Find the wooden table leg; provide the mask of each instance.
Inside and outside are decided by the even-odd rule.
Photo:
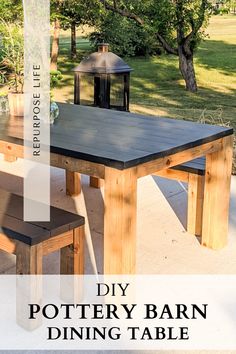
[[[104,274],[135,274],[136,258],[136,225],[137,203],[137,178],[135,169],[130,169],[122,171],[107,167],[106,166],[105,175],[105,208],[104,231]]]
[[[4,161],[9,162],[13,162],[17,161],[17,157],[9,155],[6,155],[5,153],[4,157]]]
[[[70,196],[78,196],[81,192],[81,178],[80,173],[68,171],[66,169],[66,194]]]
[[[102,187],[103,185],[103,180],[99,178],[95,177],[90,177],[90,187],[98,189]]]
[[[223,138],[222,149],[206,156],[206,165],[205,188],[204,196],[203,215],[202,245],[216,250],[222,248],[227,244],[228,228],[229,201],[230,197],[230,188],[232,165],[232,154],[233,136]]]
[[[188,208],[187,227],[187,231],[191,234],[199,236],[201,236],[202,232],[202,217],[203,211],[204,189],[204,181],[205,177],[201,175],[191,174],[190,172],[189,176],[188,185]]]

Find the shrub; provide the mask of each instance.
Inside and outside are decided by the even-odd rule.
[[[62,75],[60,71],[56,70],[51,70],[50,75],[50,88],[52,89],[58,86],[60,82],[62,79]]]
[[[24,40],[22,30],[20,26],[7,23],[2,19],[0,22],[0,34],[1,38],[0,49],[0,80],[1,84],[7,83],[10,89],[11,89],[15,92],[23,92],[24,80]]]
[[[145,56],[155,54],[160,54],[160,48],[157,44],[156,38],[144,28],[140,26],[136,23],[126,18],[124,18],[119,15],[112,13],[107,13],[98,26],[96,31],[91,34],[89,38],[93,45],[97,47],[97,44],[101,42],[106,42],[110,44],[111,51],[123,57],[128,56]]]
[[[50,92],[51,102],[53,99],[53,89],[59,86],[60,82],[61,81],[63,77],[61,72],[57,70],[51,70],[50,73]]]

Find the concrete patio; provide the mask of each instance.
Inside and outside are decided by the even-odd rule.
[[[229,238],[228,246],[220,251],[214,251],[201,247],[198,239],[185,231],[187,199],[186,185],[156,177],[145,177],[139,181],[138,192],[138,234],[137,257],[137,273],[142,274],[236,274],[236,177],[232,177]],[[83,192],[81,196],[72,198],[65,195],[65,171],[52,168],[51,179],[52,205],[74,212],[78,212],[86,216],[87,221],[86,225],[86,273],[102,272],[103,226],[103,190],[96,190],[89,187],[88,177],[82,176]],[[23,186],[22,174],[23,170],[22,160],[12,163],[5,162],[0,155],[0,186],[14,193],[22,194]],[[15,257],[4,253],[0,251],[0,274],[15,274]],[[58,253],[54,253],[44,258],[44,272],[50,274],[59,273]],[[215,351],[213,353],[235,353],[235,351]],[[107,353],[100,351],[88,351],[92,354]],[[63,353],[68,354],[75,352],[51,352],[47,354]],[[149,352],[135,352],[129,351],[129,353],[147,354]],[[194,351],[194,353],[212,353],[207,351]],[[112,350],[108,353],[115,354],[121,352]],[[167,354],[174,354],[176,351],[166,351]],[[35,351],[27,353],[37,354],[41,352]],[[16,354],[23,353],[11,351]],[[184,354],[190,352],[180,351]]]
[[[137,273],[142,274],[236,274],[236,177],[232,177],[231,201],[230,212],[229,242],[226,248],[220,251],[214,251],[201,247],[197,238],[185,232],[187,199],[187,186],[181,183],[151,176],[139,179],[138,192],[138,221],[137,264]],[[53,205],[73,212],[79,212],[86,217],[86,274],[93,274],[97,269],[100,274],[102,272],[103,232],[103,190],[97,190],[89,187],[87,175],[82,177],[83,192],[81,196],[73,198],[65,195],[65,171],[52,167],[51,190]],[[23,186],[23,181],[21,177],[23,172],[23,165],[21,160],[11,163],[5,162],[1,155],[0,160],[1,169],[0,178],[0,187],[3,186],[8,190],[15,193],[22,194]],[[0,273],[15,273],[15,257],[1,252],[0,257]],[[45,273],[54,274],[59,272],[58,254],[53,254],[45,257],[44,267]]]

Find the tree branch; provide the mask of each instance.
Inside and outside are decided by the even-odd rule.
[[[123,9],[118,8],[117,4],[117,0],[113,0],[113,5],[111,5],[105,0],[99,0],[107,10],[114,12],[124,17],[135,20],[139,25],[143,26],[144,24],[144,20],[137,15],[133,13]],[[178,50],[174,48],[172,48],[162,36],[158,33],[157,34],[157,38],[160,43],[166,51],[167,52],[170,54],[178,55]]]
[[[209,0],[202,0],[202,1],[199,13],[198,21],[197,21],[198,23],[195,30],[196,31],[198,32],[203,25],[205,18],[205,14],[207,9],[208,1]]]
[[[176,3],[176,8],[177,26],[177,36],[178,44],[182,44],[184,37],[184,22],[183,5],[183,0],[177,0]]]
[[[159,33],[155,34],[157,35],[157,39],[158,39],[162,46],[166,51],[167,53],[175,55],[178,55],[178,51],[177,49],[170,46],[164,38],[165,37],[162,37]]]
[[[106,9],[114,12],[119,14],[124,17],[135,20],[138,24],[143,25],[144,25],[144,20],[135,14],[131,12],[127,11],[129,10],[119,9],[117,6],[117,4],[115,0],[113,1],[113,5],[111,5],[105,0],[99,0],[105,7]]]
[[[193,37],[196,35],[203,25],[205,18],[206,9],[207,9],[208,0],[202,0],[200,10],[199,8],[199,13],[198,20],[195,22],[193,19],[191,22],[192,31],[185,37],[184,44],[185,47],[189,46],[189,44]]]

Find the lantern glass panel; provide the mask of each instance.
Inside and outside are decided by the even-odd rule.
[[[124,76],[122,75],[111,75],[111,91],[110,102],[110,106],[115,108],[116,107],[120,107],[122,108],[124,104]]]
[[[80,104],[83,105],[93,106],[94,104],[94,76],[89,74],[80,74]]]

